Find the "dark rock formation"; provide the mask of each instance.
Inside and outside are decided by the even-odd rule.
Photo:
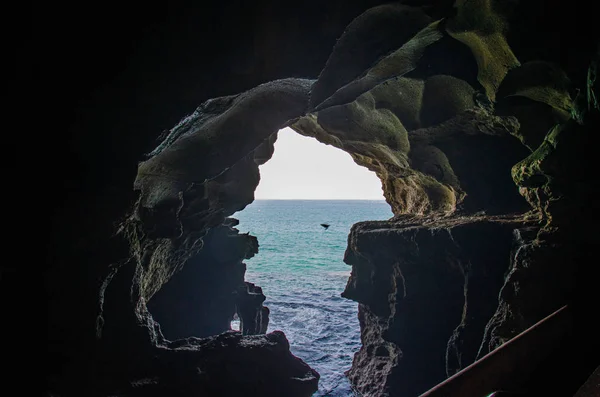
[[[497,302],[497,292],[503,284],[506,266],[519,243],[514,240],[513,230],[534,222],[523,217],[495,217],[479,215],[462,217],[428,218],[403,216],[387,222],[365,222],[354,225],[349,238],[345,261],[352,266],[352,274],[342,296],[359,302],[359,316],[362,332],[362,348],[355,358],[348,377],[364,395],[418,395],[475,359],[485,326],[495,309]]]
[[[63,107],[74,103],[77,117],[53,124],[68,125],[68,137],[51,156],[66,161],[48,172],[68,179],[44,190],[55,202],[45,284],[48,291],[48,390],[57,395],[191,396],[204,395],[310,396],[317,388],[318,375],[292,354],[283,333],[266,333],[268,313],[260,287],[244,281],[244,260],[258,252],[255,238],[237,233],[230,216],[250,203],[259,180],[258,166],[271,158],[277,130],[285,126],[349,152],[357,163],[377,173],[396,218],[386,222],[364,222],[353,227],[345,260],[354,267],[344,295],[358,302],[363,345],[348,374],[355,388],[366,396],[414,396],[493,349],[566,302],[572,304],[580,322],[597,306],[593,293],[598,271],[591,265],[597,233],[598,195],[593,136],[599,124],[597,44],[591,26],[572,7],[542,8],[544,2],[466,0],[437,2],[416,0],[395,4],[329,2],[297,4],[293,13],[272,2],[242,6],[223,2],[213,14],[201,7],[185,16],[158,10],[149,19],[121,8],[112,47],[106,43],[106,20],[77,22],[78,29],[66,29],[39,58],[54,59],[59,53],[74,63],[68,68],[47,65],[50,94],[66,90],[70,96],[57,112],[72,117]],[[17,281],[29,279],[1,265],[2,305],[28,289]],[[180,47],[152,22],[139,31],[131,21],[169,20],[184,39]],[[573,365],[580,374],[588,370],[597,349],[590,336],[584,359]],[[98,34],[76,46],[58,45],[78,31]],[[203,104],[166,133],[155,149],[154,134],[173,124],[198,102]],[[79,80],[113,71],[117,78],[101,78],[86,92]],[[126,54],[132,42],[140,52],[128,60],[110,63],[119,54]],[[241,319],[242,332],[227,331],[235,311]],[[162,47],[144,52],[144,40],[156,36]],[[219,29],[212,16],[225,15],[230,22]],[[562,22],[569,18],[582,22],[573,32]],[[565,393],[576,377],[565,376]],[[131,41],[124,40],[119,29],[131,32]],[[317,80],[284,77],[319,75]],[[200,35],[186,33],[201,25]],[[285,29],[292,32],[275,41]]]
[[[247,293],[236,297],[237,288],[247,289],[244,281],[245,265],[241,260],[250,258],[259,251],[256,238],[245,234],[239,234],[235,229],[224,225],[210,230],[203,240],[203,249],[195,256],[189,259],[181,271],[177,273],[156,293],[148,303],[148,308],[154,319],[160,323],[163,334],[170,340],[192,337],[201,337],[219,334],[230,329],[230,324],[237,307],[248,306],[261,313],[263,297],[257,307],[254,299],[249,299]],[[233,219],[228,219],[230,225],[233,226],[238,222]],[[243,332],[248,334],[265,333],[266,329],[261,332]]]
[[[311,108],[315,108],[339,89],[359,76],[381,57],[396,49],[431,22],[431,18],[420,8],[407,6],[402,4],[392,3],[371,8],[353,20],[347,27],[344,33],[338,40],[311,93]]]
[[[222,319],[209,315],[199,315],[214,322],[215,330],[223,331],[225,322],[233,315],[233,303],[237,299],[240,304],[243,294],[234,299],[233,295],[243,283],[243,266],[240,259],[253,256],[257,248],[251,237],[228,238],[217,231],[206,250],[202,239],[210,229],[222,224],[226,217],[243,208],[253,200],[253,192],[259,181],[258,166],[272,155],[273,136],[288,120],[304,113],[311,81],[290,79],[266,84],[243,94],[208,101],[173,128],[163,143],[150,154],[150,158],[140,165],[135,187],[140,193],[133,211],[122,227],[122,232],[130,240],[132,253],[139,265],[140,295],[146,302],[189,261],[204,262],[234,262],[233,269],[228,273],[222,266],[217,273],[216,288],[222,289],[220,297],[229,302],[217,303],[220,312],[225,306],[230,308],[219,315]],[[232,250],[224,247],[235,242],[241,249]],[[204,250],[204,258],[196,256]],[[225,226],[223,230],[228,233],[229,227]],[[210,329],[211,325],[205,323],[205,328]]]
[[[274,137],[278,129],[305,111],[311,82],[306,80],[289,79],[266,84],[242,94],[208,101],[174,127],[164,140],[140,166],[134,186],[140,193],[133,209],[118,231],[130,242],[131,258],[124,265],[116,265],[100,293],[104,303],[97,332],[102,337],[103,355],[107,360],[124,354],[137,359],[133,362],[126,360],[119,368],[122,376],[133,377],[146,366],[136,363],[139,356],[154,357],[160,349],[171,348],[147,308],[147,304],[171,279],[174,283],[157,297],[154,307],[161,318],[165,319],[170,337],[204,336],[226,331],[236,310],[240,318],[242,335],[249,335],[266,332],[269,310],[261,306],[265,298],[260,288],[243,281],[245,267],[241,260],[251,257],[257,250],[256,238],[240,234],[230,227],[236,223],[227,217],[250,203],[259,180],[258,166],[272,156]],[[318,376],[300,360],[292,356],[287,343],[276,350],[292,364],[279,369],[272,383],[256,386],[257,394],[279,395],[277,383],[283,382],[298,395],[308,395],[316,390]],[[240,377],[228,382],[231,373],[226,372],[199,383],[191,378],[174,384],[192,383],[189,387],[170,386],[183,395],[191,395],[208,391],[219,394],[228,385],[231,391],[248,387],[246,378]],[[268,347],[239,338],[230,343],[242,349],[257,351],[257,357],[268,352]],[[175,349],[170,360],[182,362],[173,367],[192,365],[191,369],[181,370],[182,374],[195,373],[195,364]],[[234,368],[237,364],[230,360],[243,353],[228,355],[226,350],[220,352],[216,346],[216,356],[226,357],[224,366]],[[153,367],[142,372],[155,371],[160,383],[169,381],[169,377]],[[195,350],[200,358],[209,355],[201,343]],[[171,312],[169,306],[178,304],[185,312]],[[261,383],[260,377],[253,376],[254,382]],[[264,362],[267,367],[277,361]]]
[[[414,214],[418,217],[400,217],[389,223],[363,223],[352,228],[346,260],[354,269],[343,296],[358,301],[363,345],[347,375],[362,395],[418,395],[506,341],[577,296],[578,278],[594,272],[573,262],[590,252],[587,235],[573,242],[573,236],[581,235],[582,214],[598,213],[594,204],[574,209],[598,187],[584,176],[588,170],[580,163],[560,163],[581,154],[595,120],[577,121],[579,108],[573,104],[569,79],[554,65],[542,61],[521,64],[513,54],[505,38],[508,9],[466,1],[457,3],[457,13],[438,25],[430,25],[316,106],[316,116],[300,119],[292,128],[350,152],[356,162],[376,172],[382,178],[385,195],[395,214]],[[430,67],[429,62],[441,61],[431,54],[447,52],[465,57],[452,40],[470,48],[476,66],[474,76],[450,65]],[[515,183],[530,206],[516,196]],[[585,307],[586,299],[578,299],[578,303]],[[338,50],[331,57],[343,57]],[[440,215],[422,217],[430,212]]]
[[[306,116],[291,125],[300,134],[313,136],[322,142],[336,146],[350,153],[356,162],[377,173],[382,181],[385,196],[395,214],[424,214],[430,212],[450,213],[457,209],[468,212],[484,211],[497,214],[528,210],[527,206],[517,192],[507,170],[531,152],[517,140],[519,127],[515,116],[495,116],[491,102],[495,97],[495,92],[509,66],[518,64],[501,35],[487,48],[474,32],[466,33],[468,29],[478,29],[461,20],[465,17],[459,13],[456,17],[432,22],[400,44],[396,35],[388,45],[396,47],[322,101]],[[367,21],[378,17],[377,9],[360,18],[344,33],[327,63],[334,65],[351,56],[354,47],[347,43],[357,37],[368,36],[373,28]],[[494,51],[499,46],[512,61],[498,60],[499,69],[482,71],[476,67],[481,51]],[[314,86],[315,91],[331,80],[326,69]],[[406,20],[406,27],[412,26],[414,13],[404,12],[398,15]],[[445,53],[455,57],[452,62],[442,61],[439,55]],[[462,33],[453,33],[460,28]]]
[[[148,355],[152,356],[164,343],[159,329],[144,306],[160,288],[202,244],[202,224],[222,225],[227,216],[251,202],[259,178],[257,167],[272,156],[274,134],[281,125],[277,122],[249,156],[245,154],[223,174],[188,192],[202,195],[205,199],[189,210],[195,214],[216,204],[203,216],[185,218],[188,223],[198,225],[193,236],[169,243],[166,236],[154,246],[157,254],[144,271],[136,260],[129,260],[133,248],[115,230],[130,206],[140,197],[131,189],[138,162],[151,152],[157,133],[181,119],[183,109],[191,109],[209,98],[241,91],[285,75],[317,75],[334,42],[346,23],[365,8],[346,7],[338,12],[338,22],[329,20],[326,27],[331,31],[317,34],[320,50],[312,46],[308,52],[315,59],[299,67],[296,58],[307,37],[299,33],[294,56],[282,57],[279,42],[271,47],[285,67],[270,69],[276,63],[268,61],[249,74],[235,74],[222,70],[222,65],[230,64],[232,53],[239,62],[239,34],[257,29],[258,21],[245,19],[240,26],[219,27],[212,24],[216,15],[225,15],[216,10],[209,12],[205,6],[172,13],[146,5],[142,11],[119,4],[119,13],[104,14],[100,9],[83,24],[50,10],[34,28],[47,27],[37,41],[52,38],[52,54],[45,53],[39,59],[67,59],[40,68],[50,73],[44,85],[53,93],[66,93],[62,102],[53,97],[43,111],[53,109],[46,119],[66,128],[63,134],[55,134],[44,153],[53,153],[48,172],[54,176],[46,191],[53,207],[50,238],[46,242],[49,249],[44,284],[47,290],[49,328],[47,366],[48,390],[57,395],[112,394],[103,384],[111,380],[101,374],[110,367],[110,378],[127,379]],[[139,230],[129,221],[122,232],[169,236],[179,227],[169,216],[142,212],[143,219],[156,219],[155,229]],[[2,284],[3,304],[21,288],[26,275],[7,271],[2,264]],[[156,266],[159,255],[176,252],[179,247],[186,256],[170,262],[173,268]],[[219,317],[202,326],[208,334],[222,328],[224,321],[232,313],[219,313]],[[209,102],[204,108],[209,115],[228,106],[226,100]],[[302,365],[288,371],[291,378],[303,379],[311,371]],[[227,174],[244,181],[246,187],[233,192],[227,182]],[[276,7],[254,4],[252,9],[259,15],[275,11]],[[183,17],[200,35],[180,29]],[[298,386],[299,393],[309,396],[316,387],[316,379],[308,389]],[[288,9],[278,9],[273,20],[286,20]],[[192,48],[203,48],[211,57],[193,55]],[[182,57],[192,62],[194,67],[180,69]],[[298,25],[295,32],[306,32],[315,28]],[[175,33],[160,25],[166,19]],[[218,46],[211,44],[215,33],[220,37]],[[146,22],[148,27],[140,31],[134,27]],[[235,388],[235,379],[227,379],[229,386]],[[286,23],[285,30],[291,35],[291,27]],[[266,393],[267,383],[258,389]],[[260,28],[272,26],[262,21]],[[102,54],[109,46],[111,54]],[[53,108],[60,101],[61,110]],[[171,40],[172,32],[179,40]],[[129,365],[115,365],[127,361]]]
[[[99,366],[95,382],[90,385],[97,395],[150,396],[235,395],[250,390],[257,395],[280,395],[284,392],[306,397],[316,391],[319,375],[289,351],[289,344],[281,332],[258,336],[252,334],[265,333],[268,320],[268,310],[261,305],[265,298],[255,287],[252,294],[236,294],[235,289],[253,287],[243,282],[244,264],[239,261],[231,263],[224,258],[225,252],[219,249],[212,257],[210,248],[215,249],[229,239],[245,244],[249,240],[255,243],[255,239],[239,234],[226,225],[212,230],[207,239],[207,251],[191,258],[182,272],[172,279],[173,285],[165,289],[164,295],[154,295],[161,300],[147,306],[155,309],[164,319],[171,336],[176,337],[190,333],[215,334],[228,330],[235,309],[243,320],[242,332],[227,332],[218,336],[203,338],[191,337],[170,341],[164,338],[160,326],[148,311],[141,293],[140,269],[134,259],[125,263],[110,276],[101,292],[104,304],[102,322],[98,329],[100,340]],[[164,313],[177,307],[177,303],[187,305],[182,312]],[[255,251],[257,246],[241,247],[242,254]],[[196,295],[191,299],[180,295],[181,291]],[[213,289],[198,284],[203,282],[213,282]],[[225,263],[217,273],[212,266]],[[238,252],[229,250],[229,254],[235,259]],[[223,272],[223,267],[230,267],[231,273]],[[179,275],[193,277],[183,281]],[[203,280],[202,275],[210,276],[214,278]],[[185,289],[174,291],[177,286]]]
[[[278,396],[282,395],[299,396],[308,396],[316,391],[319,375],[300,360],[290,354],[288,341],[283,333],[278,331],[265,335],[243,336],[238,332],[229,331],[216,336],[205,338],[188,338],[168,343],[153,351],[150,357],[137,357],[127,364],[130,370],[135,368],[135,372],[124,372],[124,363],[107,367],[102,376],[110,381],[101,392],[124,396],[180,396],[203,395],[211,396],[234,395]]]
[[[266,299],[261,288],[252,283],[246,282],[237,289],[236,308],[240,321],[240,330],[245,335],[263,334],[267,332],[269,317],[269,309],[261,305]]]
[[[513,177],[522,194],[541,215],[543,227],[535,240],[523,246],[522,250],[512,264],[499,298],[499,305],[486,330],[485,343],[480,354],[485,353],[549,313],[562,303],[575,302],[581,315],[587,311],[586,306],[598,300],[591,296],[591,280],[595,278],[597,270],[587,264],[592,260],[593,247],[599,236],[595,214],[600,210],[597,200],[591,199],[599,192],[600,184],[585,159],[594,156],[595,139],[592,134],[600,124],[600,107],[590,94],[580,94],[573,109],[574,118],[552,128],[537,149],[528,157],[513,167]],[[589,79],[586,90],[589,93],[600,89],[597,81]],[[597,59],[589,67],[590,72],[597,63]],[[600,47],[595,58],[600,59]],[[567,161],[577,157],[581,161]]]

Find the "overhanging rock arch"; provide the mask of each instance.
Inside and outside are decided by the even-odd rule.
[[[392,222],[360,223],[352,229],[346,259],[354,268],[344,295],[359,302],[364,345],[356,357],[350,375],[355,386],[366,395],[382,395],[392,390],[413,395],[474,360],[483,337],[485,343],[504,339],[497,318],[485,327],[497,308],[496,296],[483,289],[500,290],[509,263],[513,229],[523,236],[541,226],[539,219],[522,214],[533,207],[547,221],[543,200],[530,176],[538,172],[540,153],[535,152],[550,128],[569,122],[572,106],[567,85],[559,70],[542,62],[520,65],[505,41],[503,17],[485,1],[457,2],[457,15],[434,21],[418,9],[398,5],[395,12],[407,21],[405,34],[392,38],[388,49],[362,53],[372,61],[336,79],[337,67],[352,59],[348,52],[354,39],[381,16],[383,8],[373,8],[354,21],[342,36],[318,80],[286,79],[264,84],[241,94],[209,100],[180,122],[139,167],[134,187],[140,195],[122,230],[131,244],[132,259],[120,268],[107,288],[128,288],[129,304],[120,308],[121,327],[140,330],[148,340],[136,349],[158,349],[168,360],[177,360],[183,347],[201,356],[225,346],[231,353],[252,361],[249,345],[261,352],[276,352],[291,364],[281,367],[274,382],[280,390],[293,390],[299,395],[309,395],[315,388],[319,376],[289,354],[283,335],[247,336],[229,334],[206,340],[166,341],[145,307],[171,278],[213,247],[234,247],[232,257],[212,261],[223,265],[204,273],[222,289],[207,291],[206,302],[218,300],[219,304],[207,312],[195,335],[206,336],[227,330],[235,306],[245,308],[241,314],[244,334],[264,334],[268,317],[259,287],[243,282],[244,259],[256,253],[256,241],[250,236],[237,234],[230,216],[250,203],[259,180],[258,166],[271,158],[277,130],[289,125],[293,130],[349,152],[356,162],[377,173],[396,218]],[[422,342],[434,347],[424,356],[415,342],[416,328],[432,326],[428,318],[414,312],[415,299],[426,296],[445,299],[448,306],[430,302],[421,306],[428,316],[441,315],[443,332],[421,334]],[[463,248],[465,241],[485,230],[498,235],[501,242],[489,247],[500,259],[489,272],[480,253]],[[429,274],[449,280],[447,288],[421,276],[416,264],[427,265]],[[225,384],[214,385],[200,376],[196,387],[217,390]],[[513,98],[538,105],[533,113],[518,112],[523,104]],[[543,116],[546,124],[527,123],[527,118]],[[440,54],[455,54],[451,62],[440,61]],[[120,333],[107,319],[105,332]],[[140,333],[128,330],[121,333],[137,340]],[[412,326],[399,325],[398,318],[413,322]],[[556,139],[562,127],[555,127],[552,139]],[[212,376],[225,382],[226,373]],[[201,372],[215,371],[207,363]],[[519,195],[515,181],[530,204]],[[424,247],[433,254],[421,255]],[[480,282],[485,288],[469,287]],[[527,77],[536,74],[534,83]]]

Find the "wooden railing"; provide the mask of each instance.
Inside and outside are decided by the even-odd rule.
[[[561,340],[572,328],[572,314],[568,306],[564,306],[553,313],[467,367],[423,394],[419,397],[485,397],[496,391],[503,390],[511,390],[523,383],[541,362],[549,357],[553,350]]]

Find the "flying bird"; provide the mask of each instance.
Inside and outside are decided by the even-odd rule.
[[[330,225],[325,223],[321,223],[323,224],[319,224],[325,229],[328,229]]]

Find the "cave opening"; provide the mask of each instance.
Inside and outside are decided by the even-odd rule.
[[[247,261],[245,280],[261,287],[266,298],[264,305],[270,309],[268,331],[282,330],[288,337],[291,351],[320,373],[319,392],[315,395],[344,396],[351,394],[350,385],[343,373],[351,367],[353,355],[360,347],[360,331],[357,315],[358,303],[340,297],[352,269],[343,260],[348,234],[352,225],[360,221],[389,219],[392,215],[389,205],[385,202],[379,178],[372,172],[356,164],[346,152],[296,133],[288,127],[279,131],[273,158],[260,167],[261,180],[255,192],[255,201],[243,210],[232,215],[239,220],[238,230],[258,237],[259,253]],[[232,329],[239,329],[239,319],[232,320]]]

